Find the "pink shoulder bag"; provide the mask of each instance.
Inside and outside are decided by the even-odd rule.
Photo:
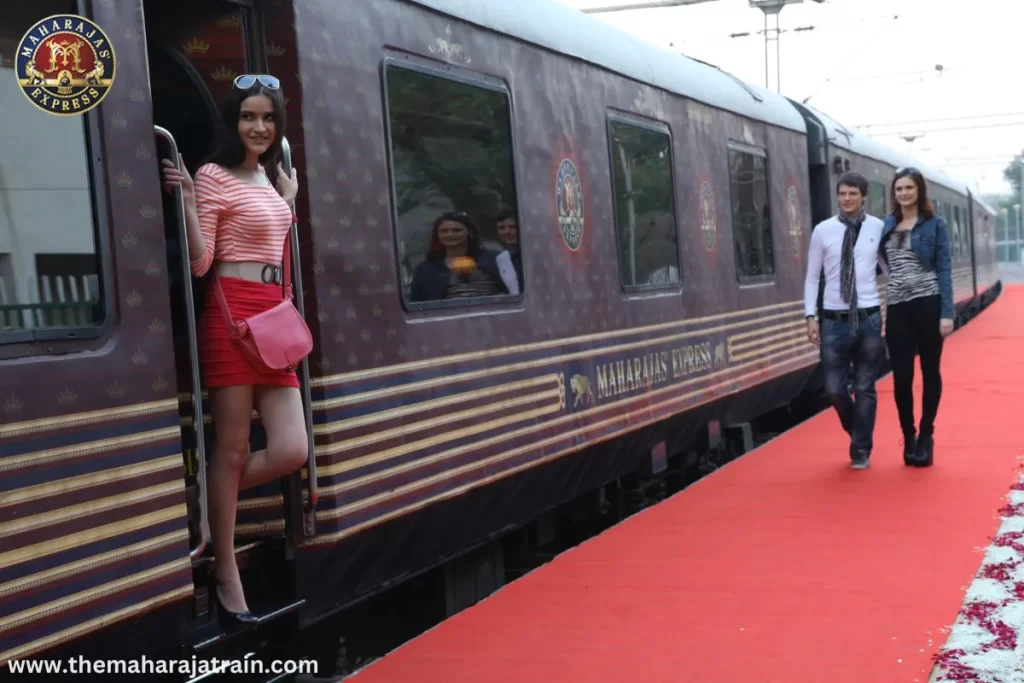
[[[283,285],[284,297],[281,303],[267,310],[236,322],[232,318],[216,272],[214,272],[214,285],[221,310],[228,325],[231,339],[243,352],[255,369],[262,372],[276,372],[284,370],[295,370],[299,364],[312,350],[313,343],[310,331],[293,303],[290,272],[291,262],[291,233],[285,239],[283,258]]]

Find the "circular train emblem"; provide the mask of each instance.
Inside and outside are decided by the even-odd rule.
[[[32,103],[46,112],[57,115],[78,115],[95,108],[107,95],[113,83],[115,72],[115,54],[109,38],[95,23],[79,15],[64,14],[51,16],[38,22],[28,30],[16,48],[15,73],[19,86]]]
[[[789,186],[787,196],[788,222],[788,233],[792,250],[794,255],[799,256],[801,252],[802,224],[802,218],[799,205],[799,200],[797,190],[794,186]]]
[[[700,225],[702,236],[703,246],[710,251],[715,247],[717,229],[714,194],[710,182],[705,181],[701,184],[699,205],[700,207]]]
[[[576,251],[582,242],[584,222],[583,194],[580,179],[575,165],[568,159],[563,159],[559,167],[556,179],[556,200],[559,228],[565,242],[571,250]]]

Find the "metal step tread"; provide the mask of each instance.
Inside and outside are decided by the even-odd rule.
[[[216,607],[211,608],[208,618],[203,620],[199,625],[192,629],[186,630],[184,637],[184,648],[188,654],[197,653],[219,643],[225,642],[239,635],[246,634],[276,620],[299,610],[305,603],[305,599],[280,601],[268,601],[250,606],[250,610],[257,618],[257,622],[248,626],[226,630],[221,625],[217,619]]]

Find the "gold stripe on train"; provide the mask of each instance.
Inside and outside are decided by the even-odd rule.
[[[71,595],[14,614],[0,620],[0,632],[21,627],[41,619],[51,617],[64,611],[74,609],[90,602],[112,596],[191,568],[191,559],[186,556],[151,569],[87,589]]]
[[[553,407],[491,421],[453,432],[443,433],[381,452],[371,453],[318,468],[318,478],[331,476],[427,448],[549,414],[559,411]],[[759,348],[729,360],[743,360],[769,354],[758,362],[785,354],[790,348],[806,342],[802,329],[802,322],[778,325],[751,333],[743,333],[743,337],[786,328],[790,329],[782,334],[770,335],[770,340],[781,340],[777,344],[765,346],[762,339],[747,344],[760,344]],[[377,435],[367,435],[363,441],[352,440],[317,446],[316,456],[330,455],[381,440]],[[275,507],[282,504],[282,496],[276,495],[250,499],[239,503],[239,509],[254,510]],[[464,411],[442,419],[450,423],[474,415],[478,416],[506,407],[499,404],[488,404],[471,411]],[[439,423],[433,419],[389,430],[387,436],[399,436]],[[662,388],[657,393],[679,388],[715,377],[746,365],[725,369],[696,379]],[[455,450],[453,456],[468,452],[475,448],[499,443],[504,439],[500,435],[478,443],[466,445]],[[332,487],[326,492],[344,490],[352,485],[379,479],[376,474]],[[436,399],[402,408],[406,414],[422,411],[434,406]],[[384,471],[387,476],[408,471],[418,466],[416,461]],[[541,376],[525,381],[533,383],[558,381],[559,374]],[[377,413],[353,418],[365,425],[375,422]],[[562,402],[562,391],[560,387],[552,398]],[[328,428],[348,421],[343,420],[322,427]],[[530,432],[514,431],[516,435]],[[455,397],[445,397],[449,403]],[[780,353],[770,353],[780,348]],[[555,423],[547,422],[542,425],[550,425]],[[439,455],[447,455],[451,450]]]
[[[0,539],[25,532],[59,524],[81,517],[102,512],[107,512],[184,490],[184,483],[176,478],[174,481],[85,502],[6,522],[0,523]]]
[[[190,534],[186,528],[166,534],[76,561],[56,566],[34,574],[23,576],[0,585],[0,599],[21,591],[37,588],[48,583],[65,579],[69,577],[156,551],[176,543],[187,543]]]
[[[409,453],[421,448],[426,448],[537,417],[557,411],[552,408],[492,421],[451,433],[444,433],[387,451],[374,453],[318,468],[318,477],[326,477]],[[318,433],[330,433],[340,431],[346,427],[364,426],[400,415],[406,416],[469,399],[498,393],[503,387],[488,387],[385,411],[332,422],[315,428]],[[802,321],[773,326],[737,335],[746,338],[775,330],[789,330],[763,339],[757,339],[744,345],[761,344],[757,350],[744,354],[741,359],[753,358],[784,346],[790,347],[805,341]],[[388,437],[405,435],[424,427],[453,422],[473,415],[478,416],[509,406],[499,404],[489,404],[442,418],[427,420],[389,430],[385,433]],[[331,455],[381,440],[386,437],[375,434],[352,440],[317,446],[315,450],[317,456]],[[279,495],[241,500],[238,507],[248,511],[280,506],[284,499]],[[517,381],[504,386],[504,390],[558,381],[559,373]],[[785,340],[774,345],[764,346],[764,340]],[[561,403],[563,393],[560,387],[556,396]],[[697,380],[713,377],[719,373],[713,373]],[[672,387],[687,386],[689,382]]]
[[[463,410],[410,423],[333,443],[323,447],[322,454],[330,454],[358,448],[394,438],[410,435],[417,432],[499,412],[539,402],[545,399],[551,400],[560,405],[562,393],[558,385],[558,375],[548,375],[548,382],[554,385],[546,391],[538,392],[496,402],[479,405]],[[457,430],[447,433],[454,435],[450,438],[461,438],[476,432],[462,433],[466,430]],[[409,447],[415,446],[417,442],[408,444]],[[402,445],[403,453],[407,447]],[[516,420],[522,419],[517,416]]]
[[[45,482],[6,492],[0,492],[0,507],[34,500],[61,494],[65,494],[94,486],[128,480],[150,474],[167,470],[183,468],[181,453],[136,464],[104,470],[98,472]]]
[[[431,379],[418,381],[341,397],[314,402],[314,410],[321,411],[392,397],[420,390],[431,389],[456,383],[491,378],[506,373],[531,370],[555,364],[563,364],[576,360],[593,358],[681,340],[723,332],[735,328],[763,324],[767,321],[792,318],[798,314],[793,312],[763,317],[741,322],[700,329],[613,346],[586,350],[504,365],[500,365]]]
[[[603,434],[593,439],[466,484],[377,517],[337,532],[315,536],[302,542],[303,547],[330,544],[392,519],[427,507],[443,500],[458,496],[468,491],[571,454],[598,443],[621,436],[623,431],[609,434]],[[469,471],[490,465],[497,461],[508,459],[537,448],[538,444],[530,444],[477,463],[472,463],[459,469]],[[759,371],[736,378],[729,379],[714,386],[692,392],[675,400],[680,401],[719,388],[729,386],[738,379],[760,376]],[[815,351],[778,363],[781,368],[802,361],[809,361],[809,365],[817,364],[819,354]],[[638,415],[645,415],[651,411],[648,406],[625,415],[619,415],[603,422],[612,423]],[[630,426],[633,431],[663,420],[664,416],[650,417]],[[558,435],[540,443],[554,443],[565,439],[567,435]],[[715,400],[716,396],[687,406],[687,410]],[[456,476],[456,471],[443,473],[444,479]],[[326,518],[326,513],[317,513],[317,519]],[[576,429],[570,436],[581,431]],[[600,425],[591,425],[592,430]]]
[[[118,450],[126,450],[140,446],[153,444],[173,439],[177,441],[180,437],[180,428],[175,426],[150,431],[134,433],[90,442],[76,443],[4,458],[0,462],[0,473],[8,472],[19,468],[81,458],[100,453]]]
[[[318,475],[333,476],[357,467],[373,464],[393,457],[394,448],[380,453],[376,453],[318,468]],[[479,425],[449,435],[444,434],[409,445],[424,448],[492,429],[500,425],[498,420],[485,425]],[[696,382],[703,381],[734,369],[728,368],[680,383],[670,385],[643,395],[648,396],[665,392]],[[316,447],[316,455],[331,455],[340,451],[339,444],[328,444]],[[802,336],[791,333],[791,345],[806,340]],[[515,416],[503,419],[509,422],[523,421],[527,416]],[[770,346],[751,353],[754,355],[762,355],[772,351]],[[594,409],[573,413],[571,417],[575,418],[588,413]],[[560,390],[553,394],[553,400],[562,401],[562,395]],[[416,449],[402,446],[401,450],[405,453]],[[769,354],[760,360],[767,360],[777,354]],[[530,418],[534,417],[531,411]],[[543,423],[548,425],[556,423]]]
[[[116,622],[138,615],[191,596],[193,591],[191,584],[189,584],[114,612],[95,618],[59,632],[0,653],[0,663],[5,663],[10,660],[24,658],[100,630]]]
[[[477,398],[487,397],[545,381],[544,376],[526,380],[473,390],[384,411],[376,412],[361,416],[319,425],[314,428],[316,434],[334,433],[348,427],[350,423],[354,426],[366,426],[388,419],[404,416]],[[802,332],[804,322],[802,320],[784,323],[733,335],[729,339],[760,337],[777,330],[798,330]],[[659,338],[648,341],[640,341],[625,348],[635,348],[639,345],[660,343]],[[567,357],[553,357],[549,362],[557,362]],[[535,361],[527,361],[548,363],[550,359],[539,359]],[[594,356],[603,354],[604,350],[594,351]],[[610,351],[621,350],[621,347],[610,347]],[[699,335],[700,331],[686,334]],[[486,373],[488,370],[475,371]],[[760,343],[760,339],[751,343]],[[331,399],[336,402],[341,399]]]
[[[283,520],[275,520],[277,521],[242,524],[236,525],[236,536],[255,536],[279,533],[283,533],[285,524]]]
[[[769,345],[763,348],[732,356],[730,360],[742,361],[755,358],[765,352],[771,351],[788,352],[803,344],[807,343],[806,337],[802,335],[798,338],[792,338]],[[763,359],[758,359],[752,362],[755,362]]]
[[[727,338],[727,347],[730,360],[733,356],[733,352],[742,350],[780,339],[793,337],[794,335],[805,336],[806,323],[799,321],[776,326],[760,331],[755,336],[748,333],[737,335],[732,335]],[[736,342],[740,339],[746,339],[746,341]]]
[[[543,375],[531,378],[459,393],[427,401],[335,421],[314,426],[314,433],[318,435],[330,434],[408,416],[431,409],[447,407],[467,402],[490,398],[522,389],[531,388],[549,382],[552,375]]]
[[[399,465],[337,484],[319,489],[322,498],[413,471],[420,468],[482,449],[497,446],[507,441],[530,436],[536,433],[580,421],[609,410],[622,409],[637,401],[646,403],[653,398],[716,378],[731,375],[735,372],[755,365],[760,362],[792,353],[792,349],[776,352],[763,358],[657,389],[570,414],[513,431],[499,434],[484,440],[456,447],[431,456]],[[334,465],[318,468],[318,479],[348,470],[347,460]],[[558,439],[570,438],[592,429],[593,425],[587,424],[558,435]],[[377,453],[362,457],[363,465],[374,463]],[[540,447],[535,443],[526,447],[531,448]],[[778,365],[783,366],[791,361],[782,361]],[[733,377],[725,383],[737,381]],[[760,369],[756,374],[760,377]]]
[[[87,545],[94,542],[137,531],[148,527],[175,520],[184,520],[187,513],[185,501],[163,509],[96,527],[80,531],[75,533],[0,553],[0,568]]]
[[[0,425],[0,439],[40,432],[50,431],[93,424],[162,413],[171,410],[178,410],[178,399],[164,399],[164,400],[59,416]]]
[[[674,328],[719,321],[758,313],[803,305],[803,300],[798,300],[706,316],[650,325],[555,339],[542,342],[535,342],[421,360],[382,367],[332,375],[311,379],[311,388],[320,388],[341,383],[381,377],[399,373],[435,367],[439,365],[462,363],[504,356],[517,353],[525,353],[568,345],[599,341],[638,334],[644,334]]]

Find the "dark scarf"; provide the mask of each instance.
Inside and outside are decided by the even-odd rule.
[[[854,248],[863,222],[865,218],[865,213],[862,208],[855,218],[848,217],[844,212],[840,211],[838,217],[846,228],[842,245],[840,281],[840,290],[843,301],[849,304],[850,323],[855,331],[858,326],[858,312],[854,255]]]

